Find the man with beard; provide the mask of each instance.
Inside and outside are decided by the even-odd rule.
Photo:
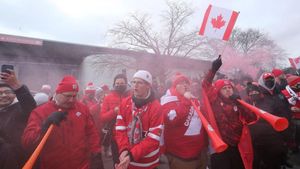
[[[75,78],[72,76],[65,76],[58,85],[52,100],[38,107],[31,112],[27,125],[23,134],[22,141],[23,146],[29,151],[34,149],[37,144],[38,144],[50,125],[54,124],[53,129],[40,155],[39,154],[40,169],[103,169],[103,167],[101,155],[100,138],[94,123],[87,107],[83,104],[76,100],[79,88]]]
[[[120,109],[120,105],[123,99],[129,96],[130,92],[127,88],[127,78],[125,74],[119,74],[114,77],[113,86],[113,90],[106,96],[105,96],[102,104],[101,111],[99,115],[99,119],[104,126],[103,127],[103,137],[102,143],[104,147],[104,151],[105,155],[109,157],[113,155],[113,159],[115,163],[118,162],[118,150],[115,141],[112,137],[113,133],[113,129],[115,125],[117,114],[119,113]],[[112,151],[108,148],[111,144]]]
[[[120,155],[119,157],[120,163],[116,165],[116,168],[121,169],[152,169],[158,166],[159,162],[160,148],[160,138],[162,130],[162,122],[161,107],[159,101],[155,99],[154,93],[151,86],[152,84],[152,75],[148,71],[140,70],[135,73],[133,77],[132,84],[133,94],[129,97],[122,101],[119,112],[117,116],[116,128],[116,134],[115,138],[117,142],[119,150]]]

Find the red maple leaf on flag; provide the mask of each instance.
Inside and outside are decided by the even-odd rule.
[[[216,17],[218,18],[212,18],[211,22],[213,26],[213,28],[219,29],[224,26],[226,22],[225,21],[224,19],[223,21],[223,17],[221,14]]]

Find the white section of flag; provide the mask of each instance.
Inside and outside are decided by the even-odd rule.
[[[289,58],[289,61],[292,67],[296,69],[300,69],[300,56],[296,58]]]
[[[209,6],[206,11],[200,30],[199,34],[213,38],[228,40],[232,31],[233,28],[236,20],[238,16],[238,13],[232,10],[230,10],[210,5]],[[216,24],[212,23],[215,21]]]

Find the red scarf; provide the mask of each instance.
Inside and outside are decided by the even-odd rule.
[[[132,123],[130,133],[129,139],[130,137],[130,143],[131,145],[138,144],[143,138],[142,132],[143,132],[141,117],[142,114],[147,111],[148,106],[146,105],[145,105],[140,108],[136,108],[136,107],[133,103],[132,112]]]

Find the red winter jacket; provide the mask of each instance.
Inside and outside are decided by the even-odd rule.
[[[85,105],[91,110],[92,107],[97,104],[96,98],[95,100],[94,98],[92,99],[90,98],[86,95],[85,94],[81,100],[81,104],[82,103]]]
[[[131,145],[129,142],[129,138],[128,134],[130,133],[132,121],[132,114],[133,102],[131,96],[122,101],[120,112],[117,117],[116,128],[116,134],[115,138],[117,142],[119,149],[120,153],[127,149],[131,154],[133,158],[129,165],[129,169],[151,169],[158,166],[159,162],[160,148],[159,144],[160,140],[160,136],[162,131],[162,121],[161,108],[160,104],[156,99],[146,104],[147,106],[147,110],[141,114],[141,120],[144,137],[143,140],[136,144]]]
[[[40,168],[43,169],[88,169],[91,153],[100,153],[100,139],[93,121],[87,107],[81,103],[77,102],[74,107],[68,110],[67,119],[61,122],[59,127],[55,125],[39,157],[40,159]],[[41,138],[41,127],[44,120],[53,112],[57,112],[59,108],[55,104],[53,101],[49,101],[33,110],[29,118],[28,123],[25,130],[23,134],[22,141],[23,146],[27,149],[31,149],[33,146],[37,145]]]
[[[221,137],[226,144],[233,146],[237,146],[238,142],[239,143],[243,127],[243,120],[246,124],[256,120],[255,114],[250,111],[234,101],[228,98],[223,98],[216,90],[212,83],[212,80],[215,74],[210,71],[206,76],[202,83],[203,88],[207,94],[217,125],[217,129],[221,135]]]
[[[162,110],[164,117],[164,143],[166,147],[166,153],[169,153],[181,158],[186,159],[193,159],[198,158],[203,148],[207,146],[207,136],[205,130],[202,126],[201,120],[199,118],[197,113],[193,107],[190,101],[182,97],[180,98],[173,94],[171,90],[168,90],[165,95],[161,98]],[[195,103],[199,106],[199,102],[194,98]]]
[[[111,121],[115,119],[117,115],[118,114],[114,113],[114,109],[116,106],[120,106],[121,102],[124,98],[128,97],[130,92],[128,91],[121,95],[115,91],[111,91],[111,92],[109,95],[105,96],[102,105],[100,115],[99,115],[101,123],[103,124]]]
[[[247,123],[252,122],[256,120],[256,116],[248,110],[233,101],[229,99],[222,98],[216,90],[212,83],[215,73],[210,70],[203,80],[202,84],[202,88],[204,96],[204,104],[208,114],[208,118],[216,131],[220,134],[221,138],[224,142],[230,146],[238,146],[239,151],[245,167],[247,169],[252,169],[253,158],[253,154],[251,138]]]
[[[102,131],[102,122],[98,119],[100,119],[99,116],[99,112],[101,111],[101,107],[102,103],[101,102],[94,105],[90,108],[90,113],[92,116],[94,121],[99,133],[103,132]]]

